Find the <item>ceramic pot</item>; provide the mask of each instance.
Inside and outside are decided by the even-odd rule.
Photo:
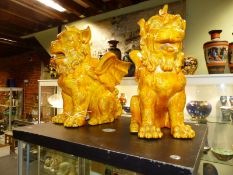
[[[231,107],[227,106],[224,106],[220,107],[222,115],[222,121],[226,121],[227,122],[231,121],[231,115],[232,111],[231,113]]]
[[[117,57],[117,58],[121,60],[121,51],[118,47],[117,49],[117,44],[120,42],[116,40],[110,40],[108,41],[109,45],[108,51],[113,52]]]
[[[233,96],[230,96],[229,99],[230,105],[233,106]]]
[[[217,147],[215,148],[211,148],[212,153],[213,153],[216,158],[222,161],[228,161],[232,159],[233,157],[233,150],[229,149],[221,148],[222,147]]]
[[[206,119],[209,115],[211,113],[212,107],[210,103],[206,101],[191,101],[187,103],[186,107],[188,114],[193,118],[191,119],[198,120],[206,120]]]
[[[209,33],[211,37],[211,41],[206,42],[203,46],[206,63],[208,70],[209,74],[219,74],[224,73],[224,71],[226,63],[226,59],[228,51],[228,47],[229,43],[220,39],[220,33],[223,31],[221,30],[210,30]]]
[[[198,66],[198,63],[197,58],[190,56],[185,56],[184,59],[184,63],[181,69],[182,69],[182,72],[186,75],[193,75],[195,72]]]
[[[219,175],[217,170],[215,166],[213,164],[209,163],[203,163],[203,175]]]
[[[122,60],[128,62],[132,63],[131,64],[128,70],[128,75],[127,73],[126,77],[133,77],[135,72],[135,65],[131,59],[129,55],[129,52],[126,52],[125,55],[124,55]]]
[[[222,106],[225,106],[227,103],[227,96],[220,96],[220,101]]]
[[[231,122],[233,122],[233,109],[231,107],[230,112],[231,110],[231,117],[230,115],[231,119]],[[233,144],[232,146],[232,151],[233,149]]]
[[[228,62],[229,60],[228,64],[229,62],[229,68],[231,73],[233,73],[233,42],[231,42],[230,44],[229,42],[228,53]],[[233,33],[232,34],[233,36]]]

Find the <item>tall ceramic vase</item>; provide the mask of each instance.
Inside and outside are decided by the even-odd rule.
[[[233,42],[232,42],[230,43],[229,44],[228,53],[229,67],[231,73],[233,73]],[[233,33],[232,34],[233,36]]]
[[[209,74],[219,74],[224,73],[224,71],[226,63],[226,59],[228,51],[228,47],[229,43],[220,39],[220,32],[221,34],[222,30],[210,30],[209,33],[211,37],[211,41],[206,42],[203,46],[205,57],[206,63],[208,70]]]
[[[121,60],[121,51],[118,47],[117,49],[117,44],[120,42],[116,40],[110,40],[108,41],[109,45],[108,51],[113,52],[118,58],[119,59]]]

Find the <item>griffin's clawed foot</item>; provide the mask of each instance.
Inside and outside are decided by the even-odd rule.
[[[88,122],[88,124],[92,125],[96,125],[100,124],[109,123],[114,121],[114,117],[108,117],[110,116],[106,117],[92,117]]]
[[[68,115],[63,113],[64,114],[59,114],[53,117],[52,116],[52,121],[53,123],[62,124],[65,122],[68,117]]]
[[[183,125],[178,125],[174,127],[173,127],[171,131],[174,138],[193,138],[195,137],[195,133],[193,129],[192,130],[191,126],[182,124]]]
[[[139,138],[156,138],[154,139],[161,138],[163,136],[163,132],[162,134],[161,129],[156,127],[157,126],[149,125],[142,125],[139,130],[138,135]]]
[[[75,116],[71,116],[68,118],[67,119],[64,123],[64,126],[67,127],[78,127],[82,126],[86,124],[86,120],[84,116],[73,115]]]

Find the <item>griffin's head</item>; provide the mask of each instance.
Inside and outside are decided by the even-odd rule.
[[[164,8],[159,11],[159,15],[152,16],[147,22],[143,19],[139,20],[138,23],[140,27],[140,37],[141,35],[140,45],[142,52],[142,61],[149,71],[157,71],[169,72],[175,70],[179,70],[181,66],[183,61],[182,44],[185,34],[186,22],[182,19],[180,15],[167,14],[168,6],[165,4]]]
[[[89,27],[85,28],[87,29],[81,30],[78,29],[74,26],[69,26],[71,27],[66,26],[64,31],[57,35],[57,39],[56,40],[51,42],[50,53],[51,53],[53,57],[53,61],[54,61],[56,65],[56,69],[58,73],[62,73],[68,69],[68,70],[73,68],[73,66],[78,64],[84,60],[87,56],[90,56],[90,48],[89,44],[91,37],[91,32]]]
[[[143,19],[139,20],[138,23],[140,27],[140,33],[141,37],[145,39],[148,38],[153,38],[153,41],[159,43],[174,43],[181,42],[184,38],[185,35],[186,21],[182,19],[180,15],[176,15],[170,14],[167,13],[168,7],[168,5],[165,5],[163,9],[160,9],[159,14],[159,15],[152,16],[147,22]]]

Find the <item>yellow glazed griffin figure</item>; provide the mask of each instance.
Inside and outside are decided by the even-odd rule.
[[[106,53],[101,60],[96,59],[91,57],[90,46],[89,42],[91,38],[91,33],[90,29],[80,30],[73,26],[71,27],[66,27],[65,31],[64,31],[58,35],[56,40],[51,43],[50,53],[54,55],[53,61],[56,66],[56,70],[60,76],[59,75],[58,84],[62,88],[63,108],[63,113],[53,117],[51,122],[62,124],[67,127],[78,127],[86,124],[86,117],[88,113],[89,119],[88,124],[94,125],[111,122],[121,115],[122,110],[121,105],[117,97],[118,92],[115,86],[119,84],[124,75],[127,74],[129,63],[118,60],[116,56],[112,53]]]
[[[161,138],[163,134],[160,129],[164,127],[171,128],[171,133],[174,138],[194,138],[195,133],[190,126],[184,124],[184,114],[183,110],[185,105],[186,99],[185,91],[186,79],[181,70],[182,62],[183,64],[184,55],[182,51],[182,40],[184,40],[186,23],[179,15],[172,15],[167,13],[168,6],[166,5],[159,11],[159,15],[152,16],[147,22],[143,19],[139,20],[140,32],[141,39],[140,42],[140,46],[141,50],[135,50],[130,53],[130,57],[131,57],[136,66],[136,78],[138,81],[138,95],[132,97],[130,107],[131,105],[132,119],[131,117],[130,131],[137,133],[140,138]]]

